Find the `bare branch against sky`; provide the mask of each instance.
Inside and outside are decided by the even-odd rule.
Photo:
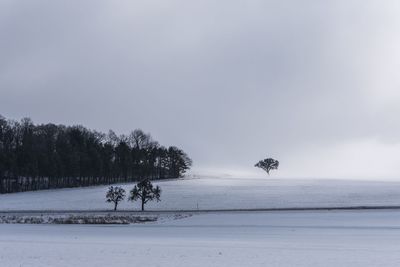
[[[121,134],[141,127],[162,143],[175,144],[187,151],[194,161],[194,172],[226,172],[234,175],[263,173],[253,167],[254,162],[269,155],[281,161],[280,171],[274,175],[287,177],[400,178],[400,104],[400,1],[373,1],[362,0],[322,1],[251,1],[76,1],[26,1],[4,0],[0,2],[0,114],[13,119],[29,116],[37,123],[51,122],[69,124],[82,124],[90,128],[106,131],[112,129]]]

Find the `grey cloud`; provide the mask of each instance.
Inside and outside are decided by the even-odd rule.
[[[266,154],[275,156],[283,161],[283,175],[298,176],[298,166],[319,165],[318,156],[308,154],[331,150],[340,158],[336,148],[366,140],[379,140],[382,146],[399,144],[400,129],[395,121],[399,113],[398,102],[400,96],[395,90],[400,84],[393,70],[399,67],[400,55],[391,49],[400,43],[399,32],[400,20],[397,15],[400,8],[396,1],[329,1],[309,1],[154,1],[136,2],[82,1],[74,6],[71,2],[35,1],[28,3],[4,0],[0,5],[0,56],[0,113],[11,118],[32,117],[35,122],[77,123],[106,132],[110,127],[120,133],[139,127],[151,132],[161,143],[181,145],[192,157],[198,170],[219,168],[252,171],[254,162]],[[301,175],[317,175],[309,167],[301,170]],[[320,169],[318,176],[333,176],[330,172]],[[384,159],[385,155],[371,149],[370,153]],[[341,159],[328,159],[333,165]],[[356,174],[362,176],[369,168]]]

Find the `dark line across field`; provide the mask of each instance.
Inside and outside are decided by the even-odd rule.
[[[191,214],[200,213],[224,213],[247,212],[285,212],[308,211],[326,211],[367,210],[400,210],[400,205],[398,206],[365,206],[321,207],[303,207],[281,208],[267,208],[245,209],[203,209],[195,210],[197,209],[185,210],[149,210],[145,211],[131,210],[121,210],[117,211],[107,210],[12,210],[0,211],[0,215],[13,215],[11,214],[20,215],[42,215],[56,214],[60,215],[67,214],[132,214],[162,214],[187,213]]]

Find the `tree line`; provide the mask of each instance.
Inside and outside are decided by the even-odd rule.
[[[117,135],[111,129],[107,134],[88,129],[82,126],[69,126],[50,124],[35,125],[30,118],[25,118],[20,121],[8,120],[0,115],[0,193],[5,193],[57,188],[75,187],[136,181],[144,179],[160,179],[181,177],[192,165],[192,161],[184,151],[174,146],[166,147],[161,145],[148,134],[139,129],[133,131],[128,135]]]

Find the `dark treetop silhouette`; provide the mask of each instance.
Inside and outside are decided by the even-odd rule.
[[[121,202],[125,197],[125,191],[122,187],[116,186],[110,186],[107,192],[106,197],[106,201],[112,203],[110,202],[114,203],[114,210],[115,212],[120,201]]]
[[[144,179],[136,185],[134,187],[130,192],[129,200],[132,201],[140,200],[141,202],[141,210],[144,211],[144,205],[149,201],[155,200],[160,201],[161,189],[159,186],[154,187],[150,180],[146,179]]]
[[[267,158],[263,160],[260,160],[256,165],[255,163],[255,167],[258,167],[262,169],[268,173],[269,176],[271,170],[275,170],[278,169],[279,165],[279,161],[271,158]]]

